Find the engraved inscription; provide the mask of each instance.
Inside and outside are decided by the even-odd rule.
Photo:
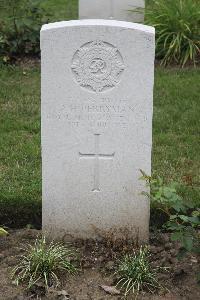
[[[98,104],[88,103],[90,104],[81,104],[72,99],[68,105],[64,105],[58,106],[52,110],[47,112],[47,119],[55,119],[59,121],[67,121],[68,125],[75,128],[83,126],[87,126],[91,128],[108,128],[112,127],[121,128],[127,128],[130,118],[134,123],[135,117],[134,117],[136,105],[129,105],[125,99],[120,101],[116,100],[114,105],[108,98],[99,98]],[[90,99],[84,99],[83,103],[84,102],[93,101]]]
[[[119,83],[121,75],[125,67],[124,66],[123,59],[118,49],[112,45],[108,43],[101,41],[95,41],[84,44],[73,56],[71,68],[74,74],[75,78],[79,85],[91,91],[98,92],[102,92],[114,87]]]
[[[81,160],[81,158],[92,159],[90,158],[94,159],[94,185],[92,191],[97,192],[101,191],[100,190],[99,174],[100,172],[99,160],[102,159],[113,159],[115,154],[115,152],[111,154],[102,154],[100,153],[99,144],[100,134],[94,134],[95,142],[95,146],[94,151],[95,149],[94,153],[82,154],[84,153],[79,152],[79,156]]]

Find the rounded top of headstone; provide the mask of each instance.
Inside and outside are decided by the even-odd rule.
[[[151,34],[155,34],[155,29],[154,27],[136,23],[121,21],[112,20],[96,19],[86,19],[82,20],[77,20],[65,21],[57,22],[46,24],[42,26],[41,31],[45,31],[49,30],[62,28],[67,27],[76,27],[81,26],[79,27],[86,26],[103,26],[118,27],[126,29],[131,29],[145,32]]]

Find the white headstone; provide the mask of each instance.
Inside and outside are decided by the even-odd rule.
[[[79,0],[79,19],[113,19],[117,20],[134,22],[139,23],[143,23],[144,21],[144,16],[145,0]],[[131,12],[130,10],[136,10]]]
[[[117,237],[124,236],[144,240],[148,239],[149,217],[149,202],[141,192],[146,190],[144,182],[138,179],[141,175],[139,169],[144,170],[147,174],[151,174],[152,119],[154,70],[154,31],[152,27],[126,22],[102,20],[85,20],[79,21],[60,22],[43,26],[41,32],[42,84],[42,155],[43,187],[43,229],[53,236],[66,237],[90,238],[99,235],[113,234]]]

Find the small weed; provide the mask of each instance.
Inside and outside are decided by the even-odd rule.
[[[150,189],[150,193],[143,192],[150,200],[151,204],[151,208],[155,210],[159,210],[163,212],[166,218],[166,220],[162,226],[165,229],[169,230],[171,233],[171,240],[180,242],[182,247],[181,252],[178,254],[182,256],[188,252],[195,253],[199,253],[200,239],[199,229],[200,227],[200,212],[199,208],[195,208],[194,204],[190,202],[186,202],[177,192],[177,184],[173,182],[165,186],[164,181],[161,177],[153,178],[147,175],[141,170],[142,176],[140,179],[145,180],[147,185]]]
[[[118,269],[115,274],[119,277],[117,284],[124,292],[125,299],[131,291],[136,299],[140,290],[146,289],[151,292],[160,287],[161,287],[157,279],[157,275],[158,267],[153,269],[149,261],[150,253],[147,247],[143,247],[141,246],[138,253],[135,252],[131,255],[125,255],[119,263]]]
[[[29,244],[26,248],[24,256],[20,256],[20,261],[17,266],[13,269],[12,273],[12,277],[15,281],[17,285],[24,282],[27,283],[28,288],[31,288],[36,282],[40,281],[44,282],[46,289],[51,286],[57,287],[60,282],[58,277],[61,272],[67,272],[65,273],[75,274],[76,270],[75,266],[71,263],[71,259],[76,257],[74,251],[66,247],[60,243],[56,243],[52,242],[48,245],[45,237],[36,240],[33,246]]]

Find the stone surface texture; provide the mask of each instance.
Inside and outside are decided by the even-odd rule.
[[[149,202],[141,192],[147,190],[144,182],[138,179],[141,175],[139,169],[144,170],[147,174],[151,174],[152,120],[154,69],[154,28],[147,26],[126,22],[103,20],[84,20],[78,21],[59,22],[42,26],[41,34],[42,88],[42,168],[43,190],[43,229],[54,237],[79,238],[91,238],[101,236],[113,236],[117,238],[133,238],[143,241],[148,239],[149,219]]]
[[[79,0],[79,19],[112,19],[116,20],[134,22],[139,23],[143,23],[144,21],[144,16],[145,0]],[[139,7],[139,11],[130,12],[130,10],[137,10]]]

